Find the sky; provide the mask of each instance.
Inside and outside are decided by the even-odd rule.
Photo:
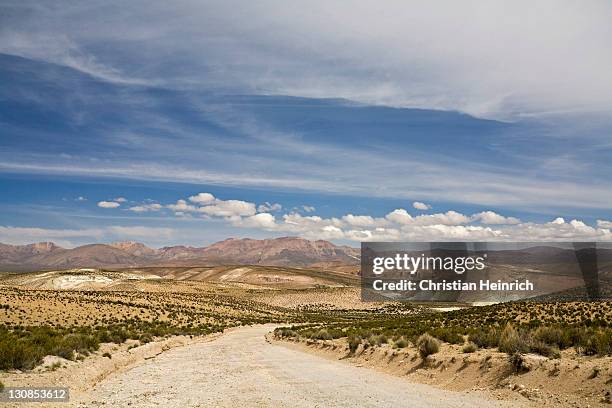
[[[292,235],[357,246],[360,241],[499,240],[514,241],[555,240],[612,241],[612,24],[612,4],[605,1],[577,2],[561,1],[370,2],[206,2],[52,2],[4,1],[0,11],[0,242],[11,244],[51,241],[69,247],[95,242],[134,240],[156,247],[181,244],[201,246],[230,237],[262,238]]]

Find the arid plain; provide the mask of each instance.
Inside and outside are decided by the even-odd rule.
[[[416,395],[415,404],[445,406],[522,405],[531,406],[603,406],[609,403],[612,384],[611,302],[512,302],[487,306],[361,302],[358,276],[330,258],[316,265],[295,267],[255,264],[185,266],[78,267],[27,272],[1,273],[0,278],[0,366],[2,386],[70,386],[71,406],[202,406],[240,401],[247,405],[278,406],[347,405],[361,402],[363,406],[394,405],[393,392]],[[337,389],[352,389],[351,393],[333,395],[334,383]],[[368,387],[355,387],[350,380],[370,382]],[[287,386],[294,391],[293,398],[285,398]],[[307,254],[308,262],[318,261]]]

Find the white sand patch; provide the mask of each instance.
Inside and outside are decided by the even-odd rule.
[[[97,275],[67,275],[52,279],[52,287],[59,289],[73,289],[78,288],[84,286],[107,286],[115,281],[114,280],[105,276]]]

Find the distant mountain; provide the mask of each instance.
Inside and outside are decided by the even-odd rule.
[[[157,254],[157,250],[146,246],[144,244],[132,241],[126,241],[122,242],[118,242],[112,243],[108,246],[121,250],[130,254],[137,257],[143,257],[154,256]]]
[[[62,248],[52,243],[42,243],[26,245],[10,245],[0,244],[0,270],[9,271],[18,271],[83,267],[107,267],[163,266],[210,265],[240,264],[303,267],[310,267],[322,269],[341,269],[345,271],[357,271],[359,263],[359,250],[348,246],[338,246],[323,240],[312,241],[295,237],[258,240],[254,239],[228,239],[206,247],[177,246],[154,249],[137,242],[118,242],[110,244],[96,244],[86,245],[71,249]]]

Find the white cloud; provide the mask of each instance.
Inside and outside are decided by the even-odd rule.
[[[97,203],[97,206],[103,208],[118,208],[120,205],[120,203],[112,201],[101,201]]]
[[[425,203],[416,201],[412,203],[413,208],[420,210],[427,210],[432,208],[431,206]]]
[[[612,229],[612,221],[602,220],[597,220],[597,226],[600,228]]]
[[[315,211],[317,209],[313,206],[303,205],[302,208],[305,212],[310,213]]]
[[[386,215],[386,217],[388,220],[401,225],[402,224],[408,224],[413,222],[414,218],[404,209],[397,209]]]
[[[84,196],[80,196],[76,198],[75,201],[83,202],[88,200],[86,199],[88,198],[82,197]]]
[[[127,209],[131,210],[129,211],[138,212],[147,212],[151,211],[152,212],[159,211],[164,207],[160,204],[156,203],[151,203],[149,204],[144,204],[136,206],[133,206]]]
[[[127,201],[127,199],[123,197],[117,197],[119,198],[115,198],[113,201],[120,203],[123,203]]]
[[[444,213],[440,213],[429,215],[420,215],[414,218],[414,223],[421,225],[459,225],[469,223],[471,219],[463,214],[451,210]]]
[[[259,212],[274,212],[279,211],[282,209],[282,205],[278,203],[270,204],[272,203],[266,202],[264,204],[260,204],[257,208],[258,213]]]
[[[563,0],[534,2],[524,1],[453,2],[444,4],[413,1],[386,1],[384,7],[373,1],[354,1],[348,9],[343,2],[310,1],[307,8],[289,2],[262,1],[241,3],[239,12],[233,3],[191,2],[177,6],[164,2],[148,2],[145,14],[139,4],[121,4],[121,18],[109,19],[104,16],[118,14],[118,9],[105,3],[60,7],[12,7],[10,21],[5,22],[0,38],[0,52],[68,66],[109,82],[125,84],[159,84],[171,87],[193,87],[232,88],[243,92],[257,90],[270,94],[347,98],[368,103],[456,110],[484,115],[515,115],[575,109],[607,110],[611,107],[612,79],[608,72],[612,61],[607,30],[612,13],[612,6],[606,1],[580,3]],[[169,66],[163,63],[172,57],[181,59],[180,70],[168,73]],[[273,35],[260,27],[274,27],[274,32],[283,32],[282,36]],[[133,60],[142,61],[146,69],[133,67]],[[117,53],[132,58],[119,58],[109,52],[109,48]],[[82,23],[89,28],[84,36]],[[114,44],[110,48],[95,45]]]
[[[212,216],[219,217],[250,216],[256,214],[256,208],[254,203],[238,200],[216,200],[213,204],[198,208],[199,212]]]
[[[388,224],[387,220],[383,218],[375,218],[371,216],[365,215],[359,215],[347,214],[341,218],[343,222],[352,227],[370,227],[383,226]]]
[[[273,230],[277,228],[275,217],[271,214],[267,213],[259,213],[254,215],[239,219],[234,222],[234,225],[242,227],[251,228],[260,228],[266,230]]]
[[[201,192],[203,193],[199,193],[196,195],[189,197],[189,201],[190,201],[197,204],[206,204],[211,203],[215,201],[215,197],[210,193]]]
[[[174,204],[165,205],[167,209],[168,208],[176,212],[194,212],[198,210],[195,206],[188,204],[185,200],[181,199],[180,199]]]
[[[360,241],[416,241],[445,240],[520,241],[593,240],[612,240],[612,231],[603,227],[610,225],[601,219],[596,228],[588,225],[582,221],[573,219],[567,224],[561,217],[546,223],[522,222],[516,218],[503,216],[492,211],[483,211],[470,217],[455,211],[413,217],[404,209],[399,208],[389,213],[383,218],[378,218],[367,215],[346,214],[340,218],[325,218],[315,215],[304,216],[296,212],[285,214],[279,219],[267,213],[261,213],[256,216],[238,217],[228,219],[234,226],[254,228],[258,228],[268,231],[284,232],[301,236],[310,239],[326,239]],[[484,225],[471,225],[472,222],[479,222]]]
[[[483,211],[472,216],[472,220],[479,220],[482,224],[493,225],[516,224],[520,224],[520,220],[514,217],[505,217],[496,213],[492,211]]]

